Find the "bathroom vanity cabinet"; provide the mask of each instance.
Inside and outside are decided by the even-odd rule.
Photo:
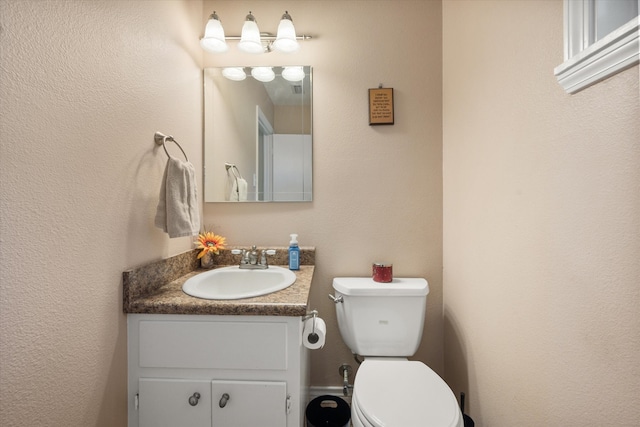
[[[129,427],[228,427],[237,426],[300,427],[304,425],[304,409],[307,403],[308,377],[308,351],[302,344],[302,318],[286,316],[135,314],[128,314],[128,382]]]

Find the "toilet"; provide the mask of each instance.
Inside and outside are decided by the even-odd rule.
[[[464,421],[455,396],[444,380],[424,363],[406,359],[415,353],[421,340],[426,309],[426,301],[429,290],[427,281],[422,278],[395,278],[389,283],[379,283],[364,277],[349,277],[333,279],[338,326],[344,341],[354,354],[365,357],[355,376],[351,407],[351,420],[354,427],[463,427]]]

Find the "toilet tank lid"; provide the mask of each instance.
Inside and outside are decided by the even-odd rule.
[[[345,295],[352,296],[426,296],[429,292],[428,282],[423,278],[393,278],[392,282],[386,283],[375,282],[371,277],[339,277],[333,279],[333,289]]]

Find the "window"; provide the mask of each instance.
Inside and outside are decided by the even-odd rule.
[[[638,15],[638,0],[564,0],[564,58],[565,62],[555,68],[554,72],[561,86],[569,93],[574,93],[615,74],[638,63],[640,56],[640,46],[639,42],[640,22]]]

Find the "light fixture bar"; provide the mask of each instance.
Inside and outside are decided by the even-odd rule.
[[[260,39],[262,40],[269,41],[275,41],[277,36],[270,33],[261,33],[260,35]],[[308,40],[313,38],[312,36],[308,35],[300,35],[296,36],[297,41],[298,40]],[[226,41],[227,40],[240,40],[242,36],[225,36]]]

